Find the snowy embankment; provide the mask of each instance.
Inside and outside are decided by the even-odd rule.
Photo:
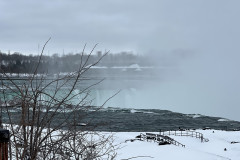
[[[121,148],[117,152],[117,159],[122,160],[130,159],[143,160],[149,160],[147,159],[156,160],[216,160],[240,160],[240,142],[240,131],[231,131],[209,130],[196,130],[204,135],[203,136],[209,140],[208,142],[201,142],[201,140],[193,137],[180,136],[176,136],[172,135],[170,137],[181,143],[185,145],[185,148],[180,146],[176,146],[172,144],[168,145],[160,145],[153,141],[144,141],[136,140],[132,142],[127,140],[134,139],[141,132],[119,132],[115,133],[116,138],[115,143],[121,143]],[[157,132],[154,134],[158,134]]]
[[[135,137],[141,135],[146,135],[148,134],[141,132],[96,132],[97,134],[91,132],[83,137],[87,143],[89,142],[87,139],[93,140],[93,136],[102,135],[102,137],[108,137],[109,135],[113,141],[113,145],[111,140],[110,142],[114,147],[116,149],[114,153],[117,153],[117,156],[113,159],[120,160],[149,160],[147,159],[154,160],[240,160],[240,131],[233,131],[211,130],[194,130],[192,131],[177,131],[177,133],[182,133],[179,135],[174,131],[168,132],[161,132],[160,136],[169,138],[178,142],[183,145],[176,146],[172,144],[162,145],[158,145],[157,141],[151,139],[147,140],[146,137],[140,139]],[[108,148],[108,144],[104,147],[103,147],[100,153],[104,153]],[[152,134],[147,135],[153,135],[159,136],[159,132],[152,132]],[[65,145],[67,146],[69,142],[65,142],[61,145]],[[107,159],[108,154],[102,157]],[[186,135],[186,133],[191,133],[186,136],[179,136],[182,135]],[[59,134],[56,130],[55,136]],[[98,139],[102,138],[98,136]],[[177,135],[172,135],[174,133]],[[200,136],[203,135],[203,137]]]

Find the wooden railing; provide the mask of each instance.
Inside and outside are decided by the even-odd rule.
[[[170,143],[168,144],[173,144],[173,145],[185,147],[186,146],[181,143],[177,141],[172,138],[165,135],[165,136],[158,134],[146,133],[146,135],[141,134],[142,137],[147,140],[150,139],[148,140],[153,140],[159,143],[160,142],[163,140],[164,141]]]
[[[208,142],[209,140],[203,137],[203,134],[199,132],[191,131],[187,130],[181,131],[182,130],[178,131],[174,130],[176,131],[160,131],[159,134],[165,136],[163,135],[167,135],[171,136],[169,135],[180,136],[186,136],[193,137],[197,138],[201,140],[201,142]]]
[[[2,129],[0,127],[0,160],[7,160],[8,158],[8,144],[10,139],[10,135],[8,130]]]

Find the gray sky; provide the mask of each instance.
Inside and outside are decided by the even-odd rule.
[[[237,45],[240,33],[240,24],[238,20],[240,13],[239,7],[240,3],[238,0],[199,0],[195,1],[189,0],[130,0],[100,0],[90,0],[86,1],[82,0],[53,0],[49,1],[45,0],[39,1],[24,0],[20,1],[16,0],[0,0],[0,49],[3,51],[20,51],[28,54],[38,50],[38,44],[42,45],[49,37],[53,37],[47,49],[52,53],[66,51],[64,52],[80,51],[84,43],[88,43],[89,47],[96,43],[100,44],[98,49],[102,50],[107,49],[113,52],[126,51],[133,51],[140,54],[150,52],[169,51],[177,49],[183,49],[201,51],[219,48],[226,50],[231,49]]]
[[[187,51],[194,54],[188,59],[181,63],[179,67],[181,74],[177,76],[170,76],[169,80],[163,89],[161,103],[166,106],[175,106],[179,108],[171,108],[169,109],[194,113],[211,113],[208,115],[217,115],[240,120],[238,113],[240,113],[240,69],[239,59],[240,23],[239,19],[240,13],[240,0],[123,0],[53,0],[49,1],[45,0],[38,1],[26,0],[0,0],[0,50],[6,52],[9,50],[13,51],[17,51],[28,54],[38,52],[38,43],[41,47],[49,37],[53,37],[51,41],[48,45],[47,50],[50,53],[62,53],[64,48],[65,53],[81,51],[84,44],[87,43],[90,49],[95,43],[99,43],[97,50],[111,50],[111,52],[130,51],[140,54],[146,54],[153,53],[157,54],[166,53],[171,53],[176,50]]]

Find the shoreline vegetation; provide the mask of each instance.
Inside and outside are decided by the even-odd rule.
[[[78,69],[79,65],[82,61],[88,61],[84,67],[88,68],[89,66],[93,64],[97,61],[104,56],[104,58],[96,65],[91,66],[91,70],[96,70],[103,69],[101,70],[111,69],[118,70],[116,69],[125,70],[128,68],[131,68],[139,71],[144,68],[145,69],[150,69],[157,66],[167,66],[170,64],[158,63],[153,61],[151,56],[141,55],[137,55],[130,52],[126,52],[116,53],[115,54],[109,53],[106,55],[100,51],[98,51],[94,54],[88,55],[87,53],[65,54],[64,55],[54,54],[52,56],[40,55],[24,55],[17,52],[12,54],[0,53],[0,63],[2,71],[6,73],[25,74],[33,74],[34,71],[33,68],[38,65],[38,74],[43,73],[53,74],[58,73],[69,73]],[[38,60],[41,58],[40,62]],[[141,68],[138,67],[141,66]],[[96,73],[98,72],[93,72]]]

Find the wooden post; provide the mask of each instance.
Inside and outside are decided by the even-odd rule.
[[[10,135],[8,130],[2,129],[0,129],[0,160],[7,160],[8,158],[8,143],[10,139]]]
[[[2,143],[0,143],[0,152],[2,153]],[[1,153],[0,155],[0,159],[2,159],[2,155]]]

